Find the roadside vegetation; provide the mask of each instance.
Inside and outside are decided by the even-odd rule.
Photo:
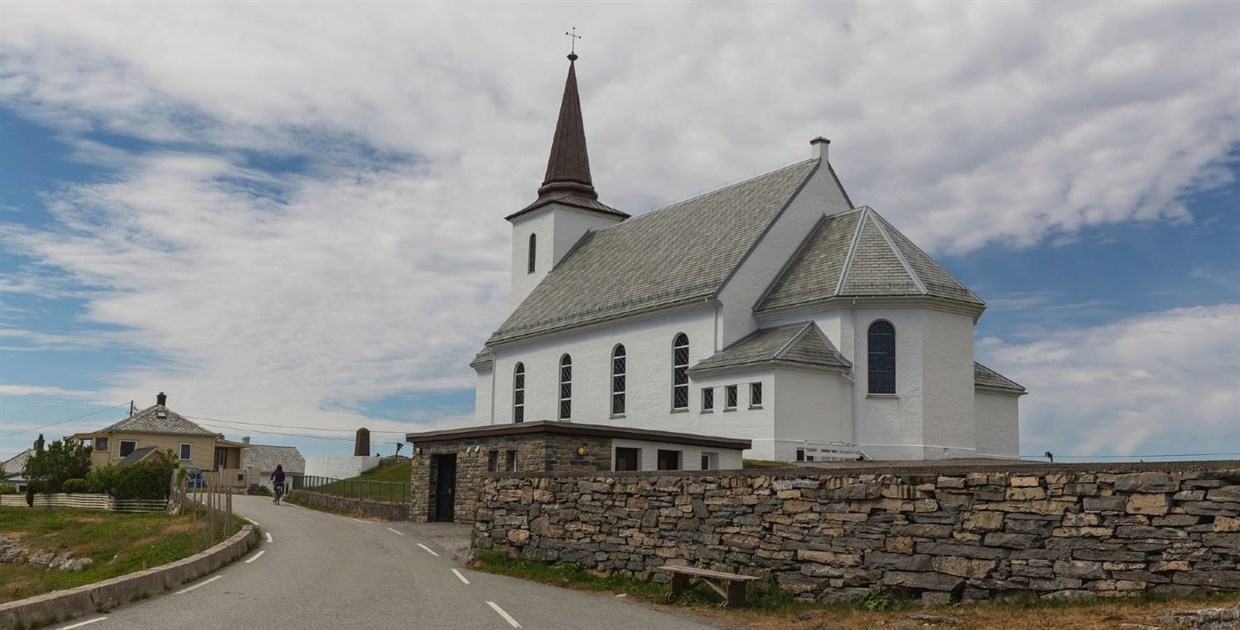
[[[378,467],[357,476],[306,489],[309,491],[356,499],[387,502],[408,502],[410,494],[411,461],[407,460],[397,460],[393,463],[389,459]]]
[[[90,558],[93,562],[80,571],[52,569],[27,563],[0,563],[0,603],[22,599],[44,593],[88,584],[180,560],[208,546],[206,540],[194,540],[194,533],[203,538],[202,512],[187,511],[172,517],[162,512],[133,514],[65,508],[47,509],[20,507],[0,508],[0,532],[9,542],[27,550],[26,561],[37,552],[71,553],[73,558]],[[235,518],[233,531],[225,533],[222,517],[216,528],[222,539],[241,529],[243,519]]]
[[[747,607],[725,611],[719,608],[721,598],[707,587],[698,585],[679,596],[673,605],[717,618],[728,626],[741,626],[763,630],[785,630],[790,627],[801,629],[866,630],[873,628],[949,628],[963,630],[1018,627],[1022,630],[1103,629],[1129,627],[1158,626],[1157,618],[1166,613],[1190,609],[1226,607],[1240,603],[1240,593],[1229,593],[1207,598],[1171,599],[1148,596],[1138,598],[1086,600],[1057,600],[1025,599],[925,607],[892,591],[875,590],[854,604],[825,604],[798,602],[787,592],[776,588],[766,591],[750,588]],[[554,565],[542,562],[512,558],[494,552],[479,555],[470,566],[476,570],[519,578],[564,588],[621,595],[652,603],[664,604],[669,590],[667,585],[615,575],[605,575],[585,570],[575,565]]]

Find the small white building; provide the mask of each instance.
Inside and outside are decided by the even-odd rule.
[[[486,425],[549,419],[752,440],[747,458],[786,460],[909,459],[1018,456],[1018,400],[1025,388],[974,362],[973,330],[985,303],[889,223],[875,208],[853,204],[828,161],[828,139],[814,138],[809,159],[635,218],[600,202],[592,184],[575,75],[575,55],[570,55],[570,68],[544,182],[534,203],[506,218],[512,225],[511,312],[470,365],[477,371],[476,419]]]

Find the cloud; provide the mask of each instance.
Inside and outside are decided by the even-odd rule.
[[[93,399],[95,395],[94,392],[87,391],[69,390],[57,387],[5,384],[7,385],[0,385],[0,395],[9,396],[53,396],[82,399]]]
[[[1036,341],[1015,344],[992,338],[978,341],[979,359],[1029,388],[1031,393],[1022,399],[1022,451],[1030,454],[1047,450],[1066,455],[1120,455],[1206,453],[1240,453],[1240,332],[1240,303],[1177,309],[1127,318],[1100,326],[1054,330]]]
[[[5,215],[5,246],[35,262],[0,288],[26,294],[49,288],[84,301],[82,323],[118,328],[122,339],[155,357],[107,376],[101,399],[129,399],[137,392],[169,391],[187,412],[223,418],[269,417],[276,423],[321,427],[358,426],[362,402],[402,392],[470,388],[473,376],[465,364],[507,312],[508,226],[501,218],[531,201],[542,175],[565,73],[560,33],[546,26],[563,8],[537,6],[376,4],[361,8],[326,4],[28,4],[7,5],[0,27],[0,105],[53,129],[76,159],[108,167],[108,176],[44,191],[50,223]],[[581,5],[573,17],[585,33],[579,75],[595,180],[604,201],[634,213],[808,156],[807,139],[823,133],[833,139],[832,160],[855,202],[873,204],[925,248],[962,253],[995,242],[1023,246],[1071,238],[1084,226],[1127,221],[1192,221],[1181,195],[1229,181],[1221,163],[1239,140],[1240,50],[1232,7],[1224,4],[769,4]]]

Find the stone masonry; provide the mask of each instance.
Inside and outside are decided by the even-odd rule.
[[[1051,465],[875,467],[832,471],[794,470],[675,473],[509,474],[485,475],[477,508],[473,544],[475,551],[500,550],[516,556],[651,579],[667,580],[656,568],[665,564],[692,565],[759,576],[805,600],[840,601],[855,599],[875,587],[904,592],[930,602],[982,600],[1025,592],[1045,597],[1120,596],[1149,592],[1176,596],[1240,588],[1240,462],[1114,465]]]

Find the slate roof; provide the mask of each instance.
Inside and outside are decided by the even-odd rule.
[[[712,298],[755,243],[819,165],[819,160],[808,160],[585,235],[577,245],[526,298],[490,338],[487,346],[569,328]]]
[[[974,362],[974,369],[975,387],[1007,391],[1020,394],[1024,394],[1028,391],[1022,386],[979,363]]]
[[[690,375],[715,370],[771,364],[824,369],[847,370],[852,364],[842,356],[814,322],[799,322],[792,324],[758,330],[733,344],[721,352],[698,363],[689,369]]]
[[[218,435],[218,433],[204,428],[192,422],[163,405],[157,404],[142,410],[96,433],[119,431],[147,433],[181,434],[198,435]]]
[[[250,445],[243,450],[243,467],[252,467],[265,474],[275,470],[276,465],[282,465],[285,472],[289,474],[304,474],[305,468],[305,460],[296,447],[288,446]]]
[[[984,306],[984,302],[936,263],[874,210],[868,206],[851,211],[824,217],[759,304],[757,311],[768,311],[835,297],[927,296],[951,300],[977,306]]]
[[[155,451],[158,448],[155,446],[148,446],[133,450],[120,461],[120,465],[131,465],[137,463]]]
[[[476,370],[493,365],[495,356],[493,350],[488,347],[484,347],[481,351],[477,353],[469,365]]]
[[[35,451],[31,448],[29,448],[0,464],[0,472],[6,475],[12,475],[21,476],[25,465],[31,455]]]

